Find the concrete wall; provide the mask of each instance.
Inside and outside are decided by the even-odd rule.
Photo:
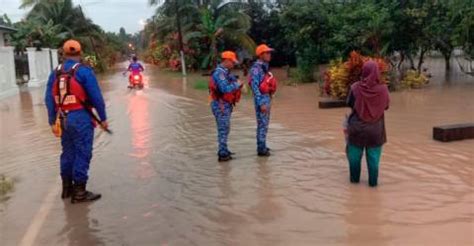
[[[57,50],[45,48],[40,51],[36,51],[36,48],[27,48],[29,75],[28,87],[40,87],[45,85],[52,70],[58,66],[58,59]],[[0,98],[18,93],[19,89],[16,83],[16,75],[14,55],[14,47],[4,47],[0,46]]]
[[[52,69],[50,54],[50,48],[44,48],[40,51],[38,51],[33,47],[27,48],[30,80],[29,78],[28,85],[30,87],[39,87],[45,85],[48,79],[48,77]]]
[[[1,47],[5,46],[4,39],[5,41],[5,36],[3,31],[0,30],[0,47]]]
[[[58,50],[56,49],[51,49],[50,52],[51,52],[51,56],[52,68],[53,70],[57,68],[59,60],[58,59]]]
[[[18,92],[18,87],[16,83],[15,75],[14,52],[14,47],[4,47],[0,46],[0,97],[2,97],[14,94]]]
[[[52,70],[54,70],[58,65],[58,58],[57,49],[44,48],[40,51],[37,51],[36,48],[30,47],[27,50],[29,68],[29,72],[30,78],[28,82],[28,87],[39,87],[45,85],[47,81]]]

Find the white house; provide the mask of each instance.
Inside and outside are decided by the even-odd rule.
[[[17,31],[14,28],[10,27],[0,24],[0,47],[4,47],[6,42],[6,36],[5,34]]]
[[[15,75],[14,52],[14,47],[6,47],[6,39],[5,34],[10,33],[16,31],[16,30],[10,27],[0,24],[0,98],[4,96],[12,94],[18,92],[18,88],[16,84]]]

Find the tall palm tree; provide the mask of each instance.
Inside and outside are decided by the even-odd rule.
[[[72,0],[60,0],[56,1],[42,0],[38,0],[34,5],[28,14],[26,19],[36,23],[40,26],[54,25],[54,30],[58,31],[58,37],[62,40],[73,37],[81,41],[95,51],[97,44],[103,43],[105,35],[102,29],[97,25],[93,23],[91,19],[87,18],[84,14],[80,6],[74,6]],[[55,45],[45,41],[45,45],[53,46]]]
[[[163,34],[168,34],[176,30],[175,21],[176,15],[176,11],[174,11],[172,3],[179,1],[180,5],[179,11],[182,15],[181,22],[183,23],[184,37],[185,41],[192,41],[196,40],[205,45],[208,53],[202,60],[201,67],[206,68],[216,65],[219,49],[219,43],[225,43],[238,45],[246,49],[251,53],[255,47],[255,43],[251,37],[247,34],[251,26],[251,19],[244,11],[243,7],[244,1],[238,0],[230,1],[220,0],[148,0],[151,5],[161,4],[157,11],[158,29]]]
[[[45,2],[48,0],[22,0],[21,3],[20,8],[25,8],[33,6],[38,3],[43,1]]]
[[[250,17],[241,10],[223,10],[208,8],[201,8],[199,12],[200,14],[200,21],[197,25],[186,30],[185,40],[189,40],[198,39],[199,41],[203,41],[208,45],[209,53],[203,60],[201,66],[203,68],[207,68],[209,65],[216,66],[218,54],[218,43],[221,41],[228,41],[232,43],[237,44],[246,49],[251,53],[255,47],[255,43],[247,33],[250,28]]]
[[[87,34],[93,31],[101,31],[101,28],[93,23],[90,19],[85,16],[80,6],[74,6],[72,0],[61,0],[55,1],[41,0],[36,4],[34,5],[31,11],[27,14],[27,19],[33,19],[42,25],[51,21],[56,24],[61,26],[63,32],[68,32],[71,36],[75,36],[87,33]]]

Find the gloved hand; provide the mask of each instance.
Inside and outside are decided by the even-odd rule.
[[[107,130],[108,128],[108,122],[106,121],[102,121],[100,125],[100,126],[103,130]]]
[[[239,76],[232,74],[231,75],[230,73],[229,78],[231,82],[235,82],[238,81]]]
[[[59,119],[56,119],[55,123],[52,125],[51,126],[52,133],[57,137],[61,137],[62,133],[61,123]]]

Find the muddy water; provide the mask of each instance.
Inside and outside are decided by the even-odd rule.
[[[46,121],[41,89],[25,91],[19,95],[0,101],[0,172],[16,179],[15,189],[5,201],[0,203],[0,245],[13,245],[30,240],[37,245],[472,245],[474,230],[473,140],[450,143],[439,143],[431,140],[432,125],[474,121],[474,83],[465,77],[447,85],[436,83],[424,89],[392,93],[392,106],[386,117],[389,137],[382,160],[379,188],[371,189],[366,185],[367,177],[364,168],[361,185],[351,185],[348,181],[347,165],[343,153],[343,140],[340,124],[346,109],[317,110],[317,86],[283,87],[275,99],[269,142],[275,154],[267,159],[255,157],[255,122],[250,98],[245,98],[234,113],[229,146],[238,155],[231,163],[221,164],[216,162],[215,124],[207,103],[206,91],[192,90],[193,77],[183,80],[177,76],[151,69],[145,74],[148,86],[142,91],[128,91],[124,77],[114,72],[102,77],[110,124],[115,133],[109,136],[101,132],[96,133],[94,156],[89,187],[105,196],[96,203],[73,206],[60,200],[54,189],[58,184],[58,141],[51,136]],[[56,195],[52,201],[45,199],[51,194]]]

